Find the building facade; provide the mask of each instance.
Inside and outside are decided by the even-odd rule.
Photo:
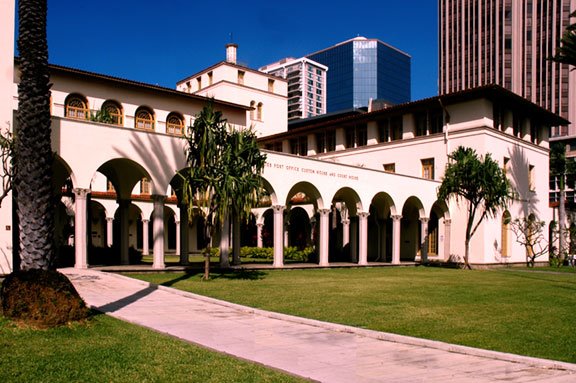
[[[370,100],[381,99],[393,105],[411,101],[411,56],[377,39],[368,39],[364,37],[358,37],[310,54],[306,57],[328,67],[327,80],[327,112],[331,113],[354,108],[368,107]]]
[[[247,113],[248,126],[253,128],[258,136],[264,136],[285,131],[287,127],[287,80],[271,75],[237,64],[237,44],[227,44],[226,49],[226,60],[197,73],[187,77],[176,84],[176,89],[180,91],[206,97],[212,97],[220,100],[232,102],[250,107]]]
[[[306,58],[295,59],[293,58],[286,58],[275,63],[264,66],[258,70],[287,80],[288,84],[288,121],[303,118],[307,118],[326,113],[326,74],[328,67]]]
[[[254,210],[251,222],[234,240],[247,245],[273,247],[273,267],[283,267],[285,246],[312,246],[316,257],[309,260],[323,267],[339,262],[361,265],[414,263],[426,258],[442,262],[459,260],[464,253],[465,208],[454,201],[438,201],[436,194],[449,155],[459,144],[473,148],[481,155],[490,153],[505,168],[518,194],[507,209],[483,223],[472,240],[470,262],[475,265],[524,263],[527,250],[515,241],[508,222],[533,214],[548,223],[552,219],[547,199],[548,183],[548,134],[550,126],[566,124],[565,120],[508,91],[492,86],[437,97],[364,113],[313,119],[297,127],[260,138],[267,157],[262,179],[267,195]],[[268,88],[270,79],[286,85],[284,80],[230,63],[210,68],[182,82],[190,91],[175,90],[51,64],[52,149],[55,154],[53,185],[56,198],[56,237],[58,248],[69,246],[77,269],[103,262],[97,255],[105,250],[121,264],[130,264],[133,250],[152,257],[152,268],[163,269],[167,252],[186,256],[203,248],[202,220],[189,221],[188,209],[180,195],[181,179],[178,172],[186,167],[184,131],[211,98],[194,93],[194,83],[201,89],[220,84],[213,104],[235,129],[244,129],[252,124],[250,113],[255,110],[246,100],[255,100],[262,94],[286,100]],[[12,57],[0,54],[0,112],[8,127],[17,129],[13,115],[18,112],[19,70]],[[12,247],[17,234],[9,197],[0,207],[0,275],[12,271],[17,250]],[[14,2],[1,2],[0,19],[10,25],[0,37],[0,48],[8,53],[13,46]],[[270,116],[270,127],[287,124],[285,104]],[[223,226],[220,241],[221,251],[230,246],[229,226]],[[91,118],[104,110],[110,118]]]
[[[439,0],[439,93],[444,94],[488,84],[498,84],[570,121],[576,121],[576,72],[570,70],[569,66],[556,63],[549,59],[555,55],[556,49],[567,26],[575,21],[568,16],[576,9],[576,0],[552,0],[548,1],[526,0],[497,0],[483,1],[461,0]],[[576,139],[576,123],[565,126],[554,127],[551,133],[551,139]],[[569,150],[569,154],[576,154],[576,151]]]

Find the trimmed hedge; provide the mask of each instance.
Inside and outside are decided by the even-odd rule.
[[[284,260],[290,260],[300,262],[308,262],[315,257],[315,251],[313,247],[308,247],[302,250],[295,247],[284,247]],[[260,259],[273,260],[273,248],[244,247],[242,247],[240,251],[240,255],[242,258],[253,259]]]

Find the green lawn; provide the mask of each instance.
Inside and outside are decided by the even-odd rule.
[[[196,346],[131,324],[125,323],[104,315],[98,315],[87,323],[47,330],[20,329],[0,316],[0,382],[189,382],[303,382],[303,380],[254,364],[201,348]]]
[[[249,306],[315,319],[482,348],[576,363],[576,275],[572,273],[555,273],[508,269],[484,271],[478,270],[467,271],[463,270],[419,267],[415,268],[380,268],[246,271],[241,273],[213,274],[214,280],[202,282],[199,274],[161,274],[129,275],[145,280]]]

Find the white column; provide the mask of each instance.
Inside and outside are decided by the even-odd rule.
[[[347,219],[346,220],[342,220],[342,246],[343,248],[350,243],[350,221],[351,220]]]
[[[283,267],[283,253],[284,249],[283,236],[283,218],[284,206],[278,205],[272,206],[274,215],[274,236],[273,234],[274,242],[273,241],[274,249],[274,254],[273,267]]]
[[[129,200],[119,200],[118,205],[119,203],[120,227],[120,263],[123,265],[129,265],[129,208],[131,201]]]
[[[368,265],[367,258],[368,234],[368,220],[369,212],[358,212],[359,222],[359,260],[358,265]]]
[[[153,266],[154,269],[162,269],[165,267],[164,258],[164,202],[166,197],[162,195],[152,195],[153,202],[154,206],[153,213]]]
[[[74,240],[75,248],[75,268],[82,269],[88,268],[87,253],[87,197],[90,192],[90,189],[75,188],[73,192],[75,196],[75,220],[74,224],[75,234]]]
[[[256,224],[257,228],[257,246],[258,248],[262,248],[263,246],[262,231],[264,224],[262,223],[258,223]]]
[[[319,209],[320,221],[319,246],[319,266],[329,266],[329,219],[330,209]]]
[[[392,233],[393,240],[392,249],[392,264],[400,264],[400,246],[401,232],[400,234],[401,228],[401,221],[402,215],[392,215],[393,224]]]
[[[186,205],[180,205],[180,220],[179,235],[180,241],[179,248],[180,260],[180,264],[185,265],[189,265],[189,238],[188,240],[189,232],[189,220],[188,213]]]
[[[428,228],[429,218],[420,218],[421,226],[421,236],[420,240],[421,254],[421,262],[426,263],[428,260]]]
[[[149,255],[149,220],[147,219],[143,219],[142,222],[143,243],[143,246],[142,255]]]
[[[112,247],[113,245],[113,224],[114,218],[112,217],[107,217],[106,220],[107,224],[106,233],[107,242],[106,243],[108,247]]]
[[[451,220],[449,219],[445,219],[444,222],[444,261],[448,261],[450,259],[451,253],[450,255],[451,231]]]

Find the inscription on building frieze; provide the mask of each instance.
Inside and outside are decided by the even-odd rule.
[[[358,176],[347,173],[337,172],[333,172],[320,169],[315,169],[304,167],[300,167],[292,165],[287,165],[276,163],[270,162],[266,162],[266,168],[269,168],[277,170],[282,170],[288,172],[293,172],[318,175],[335,178],[357,181],[360,180]]]

